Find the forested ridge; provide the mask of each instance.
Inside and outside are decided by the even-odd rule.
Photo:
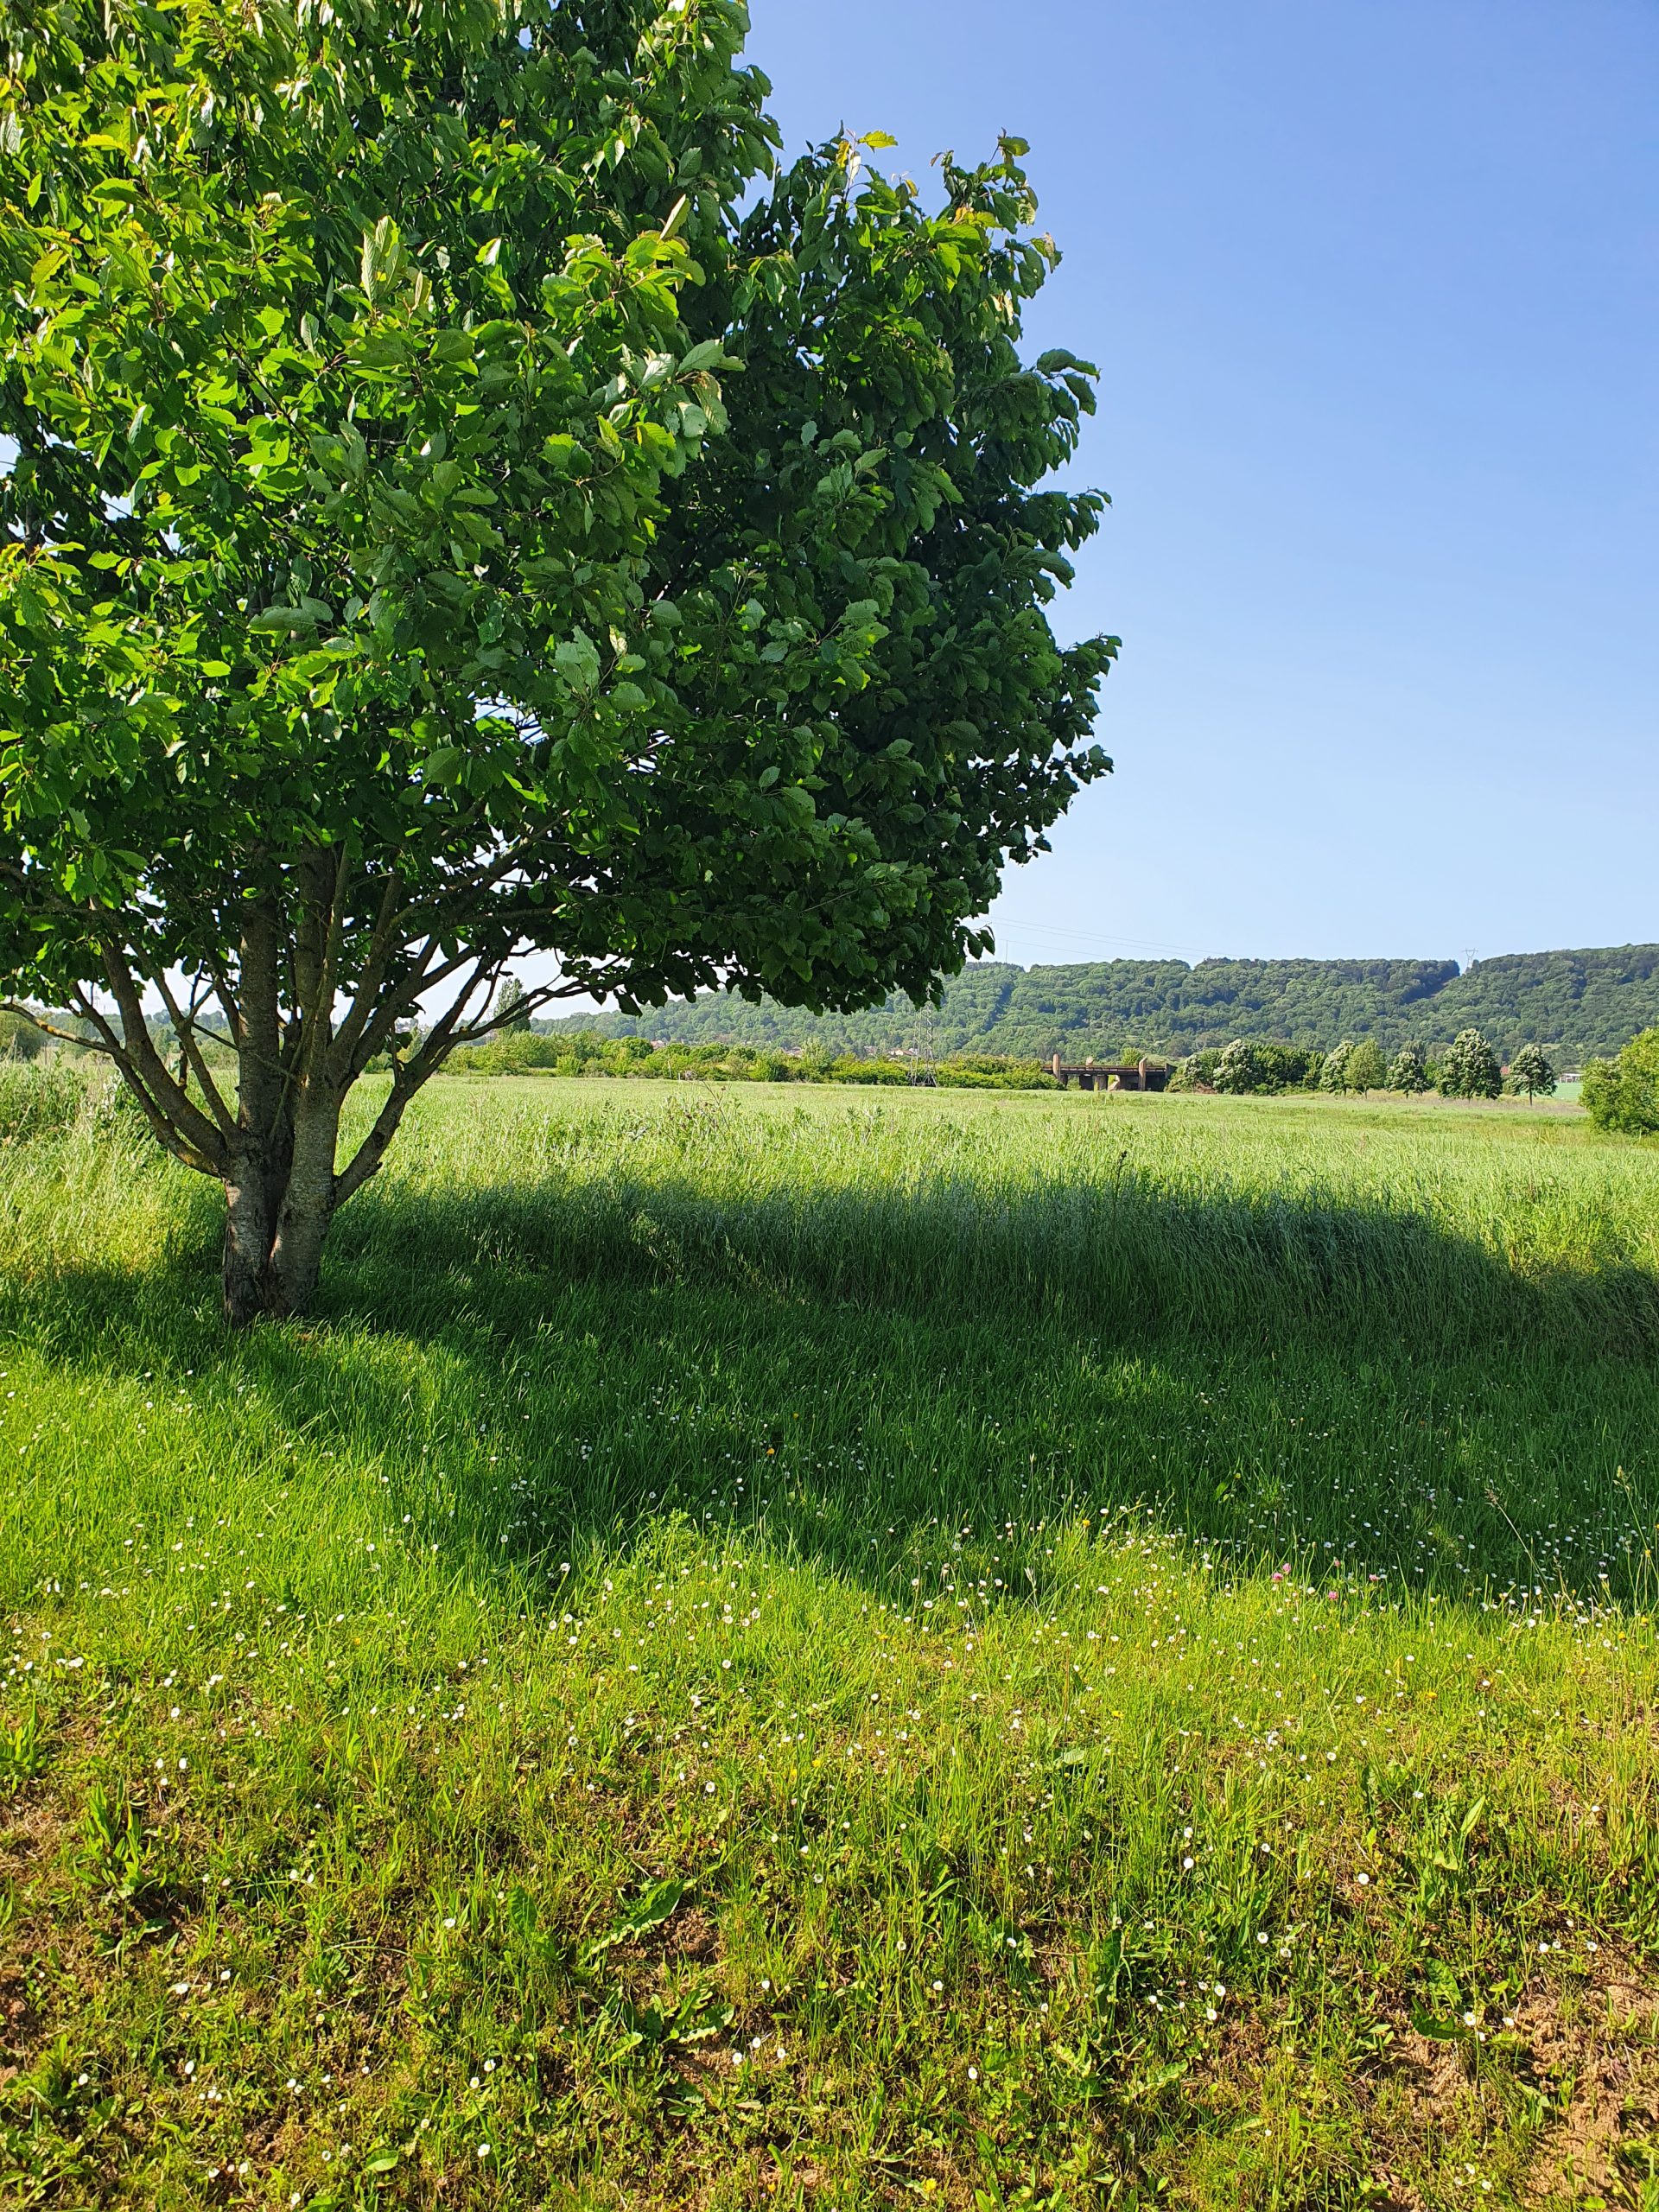
[[[1374,1037],[1388,1051],[1411,1041],[1433,1049],[1473,1026],[1505,1055],[1532,1041],[1553,1049],[1563,1065],[1617,1052],[1636,1033],[1659,1022],[1659,944],[1497,956],[1461,970],[1453,960],[1124,961],[1032,967],[985,961],[946,981],[939,1008],[918,1010],[901,996],[867,1013],[825,1017],[715,992],[636,1016],[580,1014],[543,1027],[682,1042],[728,1042],[865,1052],[898,1050],[1110,1058],[1130,1051],[1178,1056],[1242,1038],[1331,1049],[1344,1038]]]

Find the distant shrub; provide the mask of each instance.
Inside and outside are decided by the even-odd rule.
[[[456,1052],[450,1065],[458,1072],[485,1076],[544,1073],[558,1077],[604,1076],[656,1081],[759,1082],[812,1081],[889,1088],[930,1081],[943,1088],[1041,1090],[1056,1088],[1052,1076],[1036,1061],[1009,1056],[961,1053],[929,1064],[912,1057],[842,1055],[834,1058],[817,1049],[793,1056],[777,1050],[722,1042],[657,1045],[644,1038],[605,1039],[594,1033],[512,1030]]]
[[[1647,1029],[1626,1046],[1615,1060],[1592,1060],[1584,1068],[1581,1101],[1597,1128],[1606,1132],[1636,1135],[1659,1134],[1659,1027]]]
[[[1497,1054],[1480,1031],[1471,1028],[1460,1033],[1440,1061],[1440,1088],[1445,1096],[1466,1098],[1497,1097],[1502,1090],[1502,1075]]]
[[[1058,1087],[1051,1072],[1039,1063],[1013,1056],[957,1053],[938,1061],[932,1069],[936,1082],[944,1088],[1052,1090]]]
[[[0,1011],[0,1060],[29,1061],[38,1058],[52,1041],[47,1033],[22,1014]]]
[[[1230,1095],[1272,1094],[1315,1086],[1324,1056],[1316,1049],[1276,1042],[1240,1039],[1224,1048],[1206,1048],[1179,1060],[1167,1074],[1166,1087],[1173,1090],[1216,1090]]]
[[[1522,1046],[1511,1061],[1507,1086],[1513,1093],[1523,1093],[1529,1099],[1537,1095],[1550,1096],[1554,1092],[1558,1080],[1556,1071],[1541,1046],[1533,1042]]]
[[[1344,1071],[1346,1089],[1357,1092],[1367,1092],[1385,1088],[1388,1067],[1381,1047],[1374,1038],[1367,1038],[1357,1044],[1350,1055]]]
[[[1214,1071],[1213,1086],[1217,1091],[1229,1095],[1243,1095],[1258,1092],[1269,1087],[1269,1079],[1266,1075],[1254,1045],[1249,1040],[1236,1039],[1222,1050]]]
[[[1408,1043],[1402,1046],[1387,1070],[1385,1085],[1389,1090],[1409,1096],[1421,1095],[1433,1086],[1421,1045]]]
[[[487,1075],[518,1074],[555,1065],[564,1040],[534,1035],[527,1028],[504,1031],[478,1046],[462,1048],[453,1056],[452,1065],[460,1070]]]
[[[1188,1091],[1214,1089],[1216,1074],[1221,1056],[1220,1049],[1207,1048],[1179,1059],[1171,1074],[1167,1088],[1173,1091]]]
[[[912,1063],[888,1058],[866,1059],[844,1054],[832,1060],[818,1078],[831,1083],[881,1086],[909,1086],[916,1078]]]
[[[1325,1056],[1317,1049],[1277,1043],[1257,1043],[1254,1048],[1268,1088],[1276,1091],[1317,1089]]]

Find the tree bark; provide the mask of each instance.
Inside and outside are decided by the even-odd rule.
[[[225,1187],[227,1199],[222,1297],[226,1319],[239,1327],[261,1316],[283,1319],[306,1311],[317,1288],[323,1243],[340,1198],[335,1159],[344,1091],[326,1065],[326,1010],[313,994],[297,1027],[284,1025],[279,994],[280,937],[274,912],[260,904],[246,917],[240,949],[241,990],[236,1029],[238,1061],[238,1121]]]
[[[283,1319],[306,1312],[317,1289],[323,1245],[338,1204],[333,1148],[338,1124],[337,1106],[325,1130],[302,1131],[310,1142],[295,1141],[286,1159],[246,1159],[226,1185],[226,1210],[222,1275],[225,1318],[238,1327],[260,1318]]]
[[[316,1291],[324,1241],[340,1200],[336,1160],[342,1098],[324,1081],[302,1081],[296,1104],[289,1172],[274,1220],[270,1263],[273,1311],[289,1315],[306,1311]]]
[[[226,1214],[221,1277],[223,1307],[226,1319],[235,1326],[243,1326],[272,1308],[271,1252],[274,1237],[275,1213],[270,1181],[261,1161],[247,1158],[238,1164],[232,1179],[226,1183]]]

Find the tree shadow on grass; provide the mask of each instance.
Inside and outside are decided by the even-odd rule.
[[[1627,1597],[1654,1502],[1659,1283],[1635,1264],[1524,1272],[1417,1211],[1281,1194],[1182,1197],[1135,1182],[1003,1191],[939,1179],[921,1194],[821,1190],[721,1198],[689,1176],[660,1172],[601,1185],[373,1189],[340,1220],[318,1319],[228,1337],[217,1319],[207,1207],[170,1264],[140,1272],[85,1268],[0,1281],[0,1328],[79,1376],[188,1377],[194,1395],[234,1407],[243,1449],[303,1468],[327,1450],[336,1481],[362,1478],[489,1574],[533,1568],[587,1540],[626,1538],[671,1512],[702,1525],[753,1527],[841,1573],[895,1587],[967,1526],[1029,1546],[1040,1523],[1143,1509],[1242,1566],[1294,1556],[1326,1573],[1467,1592],[1487,1583]]]

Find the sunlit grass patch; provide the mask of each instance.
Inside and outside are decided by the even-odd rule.
[[[346,1228],[319,1322],[224,1338],[198,1268],[208,1224],[179,1180],[105,1133],[48,1129],[16,1150],[0,1226],[80,1209],[80,1243],[9,1243],[0,1427],[10,1656],[0,1699],[4,2170],[21,2201],[67,2204],[1012,2203],[1477,2203],[1639,2198],[1655,2075],[1652,1637],[1654,1169],[1611,1147],[1413,1121],[1079,1100],[690,1106],[561,1089],[491,1122],[440,1094],[408,1161]],[[158,1263],[121,1242],[146,1208],[175,1241]],[[100,1244],[96,1198],[115,1177],[135,1207]]]

